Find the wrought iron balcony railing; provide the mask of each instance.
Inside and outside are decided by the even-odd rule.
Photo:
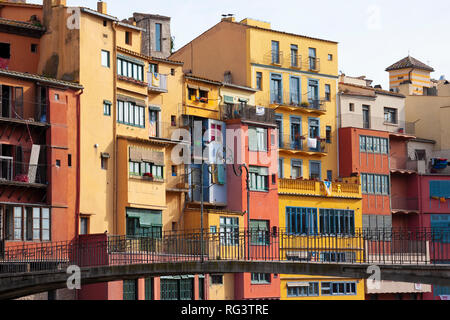
[[[168,92],[167,81],[168,76],[164,74],[163,74],[148,72],[148,89],[151,91],[164,92]]]
[[[0,183],[11,182],[18,183],[41,184],[47,184],[47,164],[31,164],[23,162],[16,161],[13,157],[4,156],[0,156]]]
[[[220,106],[221,119],[224,121],[228,120],[237,119],[258,122],[262,122],[266,123],[275,124],[275,112],[273,109],[267,108],[260,106],[255,106],[239,104],[226,104]]]
[[[326,139],[320,138],[315,138],[311,139],[305,136],[297,135],[280,135],[279,140],[279,149],[310,152],[328,153],[329,149],[329,143],[326,142]]]

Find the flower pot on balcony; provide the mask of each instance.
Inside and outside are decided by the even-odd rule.
[[[307,102],[302,102],[300,105],[303,107],[308,107],[311,105]]]
[[[152,173],[144,173],[143,178],[146,180],[153,181],[154,179]]]

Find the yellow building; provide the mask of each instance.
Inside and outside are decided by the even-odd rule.
[[[353,221],[348,227],[353,229],[361,227],[362,219],[359,177],[348,183],[342,182],[338,173],[338,135],[336,99],[338,75],[338,50],[336,42],[279,31],[271,29],[270,23],[248,19],[236,22],[234,18],[224,18],[222,21],[174,53],[171,58],[184,62],[184,70],[217,81],[225,81],[259,90],[255,93],[255,105],[269,107],[275,110],[279,132],[278,142],[279,148],[279,213],[279,228],[294,234],[300,239],[315,227],[319,232],[321,225],[320,221],[321,214],[330,217],[344,215]],[[341,281],[352,290],[356,290],[354,294],[342,295],[338,294],[323,296],[327,299],[364,299],[364,282],[354,279],[328,279],[314,277],[320,281],[330,282],[333,290],[333,282]],[[299,281],[299,287],[305,285],[301,280],[309,281],[310,277],[281,275],[281,298],[288,298],[287,286],[293,286]],[[339,248],[331,248],[330,252],[318,252],[317,257],[327,259],[346,254]],[[336,181],[331,186],[331,196],[326,196],[323,185],[323,180]],[[296,225],[291,217],[308,217],[310,224]],[[291,289],[289,299],[298,298],[303,299],[300,289]],[[349,189],[344,192],[339,186]],[[318,237],[326,239],[326,235]]]

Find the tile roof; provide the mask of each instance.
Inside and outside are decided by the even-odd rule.
[[[209,83],[214,85],[221,86],[222,84],[222,82],[220,82],[213,80],[197,76],[190,74],[185,74],[185,78],[193,80],[198,81]]]
[[[45,83],[49,83],[55,85],[73,88],[76,89],[83,89],[83,86],[77,83],[60,80],[46,77],[35,74],[19,72],[5,69],[0,69],[0,76],[10,76],[27,80],[36,81],[40,81]]]
[[[408,56],[395,63],[387,68],[386,67],[386,71],[390,71],[395,70],[407,68],[413,68],[420,69],[432,72],[435,71],[433,68],[410,56]]]
[[[162,58],[155,57],[153,56],[149,56],[136,52],[130,50],[119,46],[117,46],[118,51],[125,53],[147,60],[162,62],[169,63],[167,64],[183,65],[184,63],[185,62],[178,61]]]
[[[42,26],[40,26],[27,22],[20,21],[2,18],[0,18],[0,25],[3,25],[16,27],[21,28],[28,29],[45,32],[45,28]]]

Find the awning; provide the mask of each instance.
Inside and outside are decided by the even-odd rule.
[[[194,89],[195,90],[200,89],[198,88],[200,87],[195,85],[189,84],[186,86],[190,89]]]
[[[287,287],[309,287],[310,285],[310,283],[308,282],[288,282],[287,285]]]
[[[209,88],[200,86],[199,88],[202,92],[203,91],[209,92],[211,90]]]
[[[162,212],[160,211],[149,210],[139,209],[127,208],[126,215],[127,213],[127,217],[132,218],[138,218],[141,226],[146,227],[158,226],[162,226]]]
[[[161,110],[160,106],[153,105],[149,105],[149,110],[156,111],[161,111]]]
[[[155,165],[164,166],[164,153],[162,152],[147,149],[132,147],[130,147],[130,161],[138,162],[142,162],[143,161],[155,164]]]

